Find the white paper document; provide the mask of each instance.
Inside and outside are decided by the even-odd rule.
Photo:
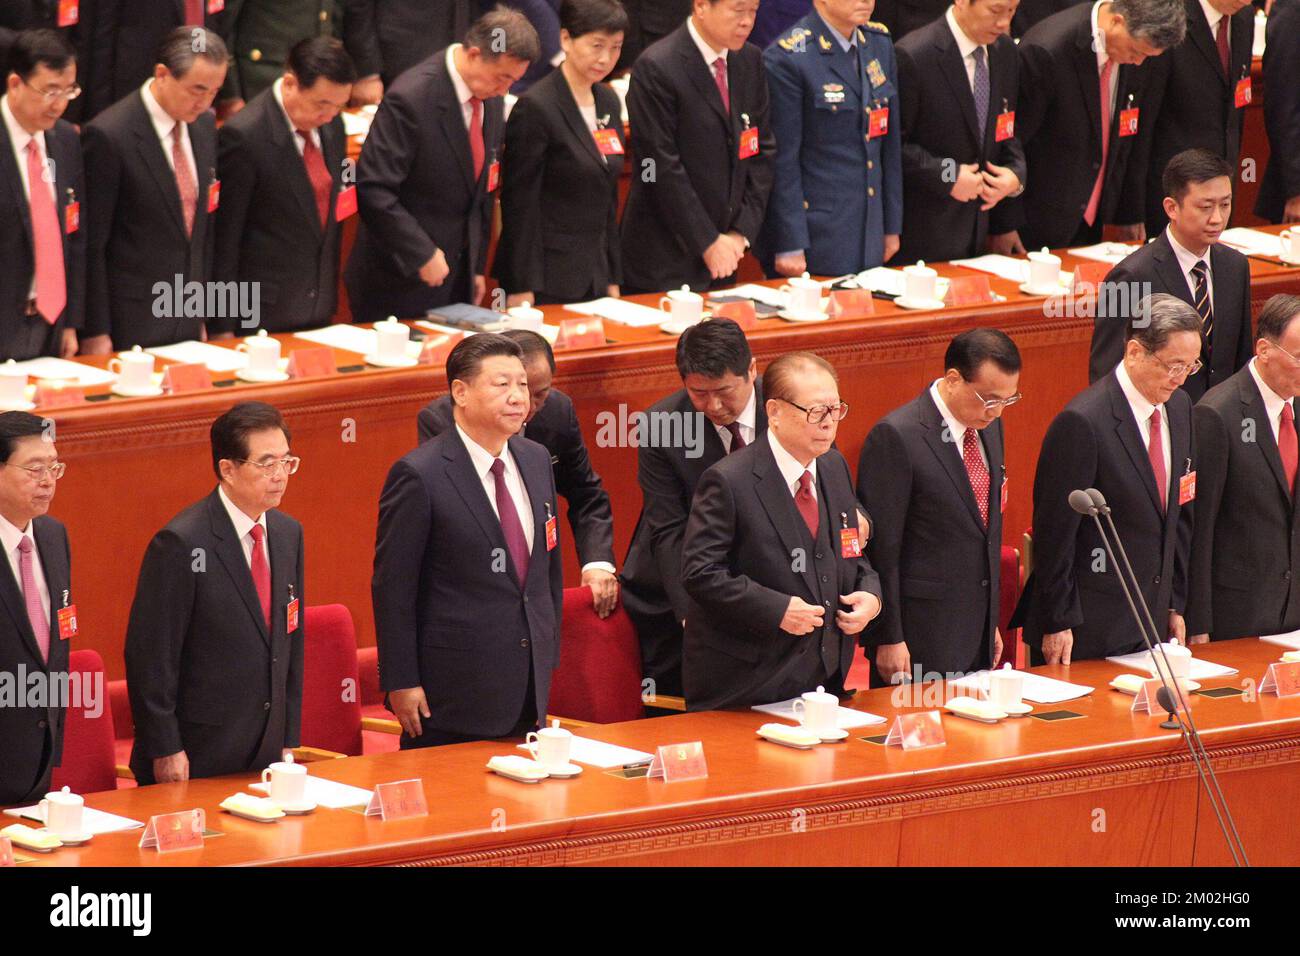
[[[306,802],[334,809],[368,804],[371,797],[371,791],[318,777],[307,773],[304,797]],[[259,781],[251,784],[247,789],[265,795],[269,795],[270,785]]]
[[[368,327],[344,324],[334,324],[323,328],[294,333],[295,337],[320,345],[357,353],[363,356],[374,355],[378,348],[378,335],[372,328]],[[422,343],[409,341],[406,348],[408,357],[417,359],[422,349]]]
[[[78,386],[89,387],[113,383],[117,377],[106,370],[88,365],[53,357],[40,357],[13,363],[15,369],[37,379],[75,380]]]
[[[603,769],[615,768],[633,764],[647,763],[654,758],[652,754],[574,735],[571,742],[570,761],[586,764]],[[527,746],[521,744],[518,749],[527,750]]]
[[[854,278],[859,288],[897,297],[905,294],[905,275],[901,269],[895,269],[881,266],[860,273]],[[936,281],[936,296],[941,299],[945,297],[950,285],[950,280],[940,275]]]
[[[845,730],[885,723],[885,718],[871,713],[840,706],[837,715],[837,727]],[[794,713],[793,705],[796,698],[782,702],[752,706],[752,710],[799,723],[801,719]]]
[[[995,275],[1018,284],[1025,283],[1028,277],[1028,260],[995,254],[987,254],[972,259],[953,260],[950,264],[959,266]]]
[[[1238,673],[1237,669],[1193,657],[1190,662],[1189,678],[1195,681],[1228,676]],[[1154,677],[1157,673],[1148,651],[1143,650],[1126,655],[1106,657],[1108,661],[1127,668],[1146,671]]]
[[[708,298],[713,299],[732,297],[740,297],[750,299],[777,309],[784,309],[788,301],[788,295],[776,288],[751,283],[741,285],[733,288],[712,291],[708,293]]]
[[[84,832],[94,835],[136,829],[144,826],[143,822],[97,810],[87,806],[83,810],[82,824]],[[37,805],[17,808],[5,809],[4,814],[43,824]]]
[[[245,353],[197,341],[184,341],[175,344],[149,348],[144,350],[155,356],[174,362],[186,364],[203,364],[212,372],[227,372],[239,370],[247,366],[248,359]]]
[[[669,319],[669,312],[611,297],[604,297],[590,302],[569,304],[563,306],[566,310],[586,315],[592,315],[631,327],[656,327]]]
[[[355,111],[345,111],[340,114],[342,118],[346,137],[351,137],[359,135],[363,137],[368,133],[377,112],[377,105],[366,105]]]
[[[1118,263],[1140,247],[1135,244],[1129,244],[1114,242],[1103,242],[1091,246],[1076,248],[1068,250],[1070,254],[1080,258],[1111,263]]]
[[[427,320],[415,320],[414,325],[435,335],[463,333],[467,335],[479,334],[476,331],[461,329]],[[544,324],[538,329],[529,329],[537,332],[545,338],[550,344],[554,345],[558,338],[559,326]],[[422,349],[428,340],[420,343]]]
[[[1039,675],[1019,671],[1023,678],[1022,695],[1024,699],[1040,704],[1054,704],[1080,698],[1091,694],[1095,688],[1091,686],[1070,683]],[[983,670],[949,682],[948,686],[957,688],[977,690],[987,693],[989,686],[989,670]]]
[[[1277,235],[1243,227],[1235,227],[1225,230],[1220,237],[1221,241],[1246,255],[1261,255],[1281,259],[1281,241]]]
[[[1259,639],[1264,642],[1284,647],[1293,650],[1300,650],[1300,631],[1293,631],[1291,632],[1275,635],[1261,636]]]

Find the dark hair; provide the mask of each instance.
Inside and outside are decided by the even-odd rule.
[[[522,353],[522,360],[526,366],[537,356],[544,356],[552,373],[555,373],[556,366],[553,351],[550,345],[543,336],[533,331],[525,329],[512,329],[500,333],[505,337],[515,342],[520,346]]]
[[[613,34],[627,31],[629,22],[627,14],[619,0],[562,0],[559,13],[560,25],[573,39],[592,32]]]
[[[1011,338],[999,329],[977,328],[962,332],[953,338],[946,350],[944,358],[944,369],[956,369],[965,381],[972,381],[985,361],[992,361],[1003,373],[1012,374],[1019,372],[1022,366],[1021,357],[1017,347]]]
[[[1128,33],[1136,39],[1140,38],[1161,51],[1178,46],[1184,39],[1187,29],[1186,9],[1182,3],[1175,0],[1114,0],[1112,10],[1123,17]]]
[[[679,374],[683,380],[689,375],[698,374],[710,379],[718,379],[729,373],[744,377],[748,374],[752,359],[752,354],[746,338],[739,325],[731,319],[715,318],[688,328],[679,338],[676,348],[676,364]]]
[[[464,338],[452,349],[446,360],[446,377],[449,390],[455,380],[470,382],[478,373],[484,360],[493,356],[513,356],[523,361],[523,350],[518,343],[502,334],[490,333],[480,333]]]
[[[304,89],[312,87],[321,76],[329,82],[348,86],[356,81],[357,75],[355,64],[341,42],[337,38],[318,36],[299,41],[289,51],[287,66]]]
[[[277,428],[283,432],[287,443],[291,438],[291,433],[278,409],[266,403],[257,401],[247,401],[236,404],[214,421],[210,430],[210,438],[213,468],[217,478],[221,480],[220,461],[224,459],[235,461],[246,459],[248,454],[248,436],[254,432]]]
[[[1180,152],[1169,160],[1162,174],[1162,187],[1164,195],[1172,198],[1180,204],[1192,185],[1206,182],[1221,177],[1233,178],[1234,168],[1222,157],[1205,149],[1195,148]]]
[[[16,411],[0,412],[0,462],[7,462],[14,452],[17,441],[23,438],[44,436],[47,421],[27,412]]]
[[[541,45],[535,28],[521,11],[499,4],[495,8],[484,14],[469,27],[462,46],[478,48],[486,59],[495,60],[504,55],[532,63],[541,57]]]
[[[1256,338],[1264,338],[1275,344],[1280,340],[1293,320],[1300,316],[1300,295],[1288,294],[1276,294],[1268,299],[1262,309],[1256,322]]]
[[[166,67],[177,79],[183,78],[189,71],[198,57],[219,65],[228,64],[229,56],[226,45],[217,33],[198,26],[178,26],[169,32],[159,44],[155,60]]]
[[[790,401],[794,393],[791,384],[792,378],[797,372],[812,369],[820,369],[826,371],[838,384],[838,377],[833,366],[819,355],[805,351],[783,354],[769,364],[763,373],[762,382],[763,396],[764,400],[775,399]]]
[[[1134,318],[1126,327],[1125,340],[1135,339],[1148,351],[1155,353],[1165,346],[1171,336],[1180,332],[1194,332],[1199,335],[1202,330],[1201,316],[1191,305],[1173,295],[1162,293],[1147,295],[1139,301]]]
[[[17,32],[10,50],[7,71],[15,73],[23,80],[29,79],[40,65],[57,72],[61,71],[76,60],[75,49],[61,33],[51,29],[34,29]]]

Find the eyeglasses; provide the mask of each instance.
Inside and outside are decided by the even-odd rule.
[[[235,461],[245,463],[261,469],[266,477],[274,477],[282,468],[287,476],[295,474],[301,463],[301,458],[292,456],[265,462],[261,462],[243,459]]]
[[[63,476],[66,470],[66,463],[59,460],[47,465],[31,466],[19,466],[3,463],[9,467],[16,467],[26,472],[34,481],[39,482],[43,481],[47,475],[57,481]]]
[[[986,399],[977,391],[972,388],[976,396],[983,404],[985,411],[991,411],[1000,408],[1005,408],[1015,404],[1022,400],[1023,394],[1019,392],[1005,399]]]
[[[82,91],[82,87],[75,85],[66,89],[53,88],[46,90],[41,90],[24,80],[24,84],[38,93],[43,97],[47,105],[53,104],[60,99],[71,101],[79,97]]]
[[[1266,340],[1270,346],[1277,349],[1282,352],[1298,364],[1300,364],[1300,358],[1287,350],[1278,344],[1274,342]]]
[[[1185,375],[1195,375],[1204,365],[1199,359],[1191,363],[1167,363],[1157,357],[1154,351],[1147,349],[1148,353],[1154,362],[1163,368],[1171,378],[1179,378]]]
[[[787,399],[780,399],[805,413],[810,424],[820,424],[829,416],[833,422],[842,421],[848,414],[849,407],[847,403],[841,402],[836,405],[818,405],[807,408]]]

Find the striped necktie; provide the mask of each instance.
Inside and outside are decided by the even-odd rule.
[[[1198,260],[1191,270],[1195,283],[1194,295],[1195,307],[1202,320],[1204,351],[1207,361],[1211,353],[1214,319],[1208,280],[1208,268],[1204,260]]]

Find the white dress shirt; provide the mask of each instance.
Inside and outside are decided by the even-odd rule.
[[[1216,34],[1218,29],[1219,21],[1224,17],[1223,13],[1217,10],[1206,0],[1199,0],[1199,4],[1209,26],[1211,38],[1215,40],[1217,51],[1217,39]],[[1231,25],[1229,24],[1226,39],[1228,44],[1229,56],[1231,55]]]
[[[503,447],[501,457],[505,465],[503,477],[521,523],[530,554],[533,548],[534,532],[534,520],[530,501],[520,473],[507,442]],[[496,457],[474,441],[457,422],[456,429],[470,456],[472,464],[482,483],[489,502],[499,521],[500,515],[497,505],[495,477],[491,470]]]
[[[39,158],[44,170],[47,154],[43,130],[31,135],[20,125],[9,106],[6,96],[0,97],[0,112],[7,130],[22,185],[24,196],[30,204],[30,187],[28,172],[27,148],[30,141],[35,140]],[[34,267],[28,295],[28,300],[34,300],[36,296],[35,284],[36,280]],[[57,205],[57,188],[52,175],[47,185]]]
[[[462,48],[462,44],[453,44],[447,48],[446,57],[446,66],[454,87],[458,101],[460,105],[462,118],[467,131],[470,127],[473,109],[470,101],[474,98],[474,95],[458,71],[455,61],[455,52]]]
[[[282,113],[290,130],[290,138],[301,157],[305,148],[302,138],[297,135],[297,130],[284,105],[282,89],[283,76],[272,84],[273,96],[279,106]],[[318,131],[314,129],[308,133],[317,149],[322,149]]]
[[[1162,496],[1162,501],[1168,501],[1169,482],[1172,478],[1170,432],[1167,410],[1165,405],[1157,406],[1150,403],[1138,390],[1132,381],[1122,361],[1116,370],[1116,377],[1133,413],[1145,449],[1149,450],[1150,440],[1150,418],[1154,410],[1158,407],[1161,413],[1161,439],[1165,470],[1166,482],[1165,487],[1158,489]]]
[[[714,50],[704,39],[697,29],[693,21],[694,17],[688,17],[687,23],[688,32],[701,54],[712,75],[714,68],[714,64],[720,56],[729,64],[728,51],[725,47],[720,50]]]
[[[974,52],[982,47],[968,37],[957,22],[954,12],[954,8],[950,6],[945,15],[949,27],[956,41],[971,90],[973,95],[974,89],[975,65]],[[990,66],[987,49],[985,52],[985,60],[986,68]]]
[[[1170,227],[1166,227],[1166,236],[1175,254],[1178,263],[1187,283],[1192,296],[1193,307],[1195,307],[1196,280],[1192,270],[1197,262],[1204,262],[1206,268],[1207,288],[1212,312],[1214,307],[1214,293],[1210,249],[1206,249],[1204,255],[1198,256],[1178,243]]]
[[[964,468],[964,449],[965,433],[968,429],[956,419],[942,398],[938,386],[941,379],[935,379],[930,388],[930,396],[937,407],[945,423],[958,459],[962,461]],[[988,456],[977,431],[977,446],[981,458],[987,471],[988,467]]]
[[[1257,371],[1257,358],[1252,358],[1248,364],[1251,375],[1262,397],[1276,445],[1279,436],[1281,417],[1284,406],[1291,405],[1291,401],[1284,399],[1273,391],[1264,381]]]
[[[817,489],[816,485],[817,473],[817,460],[813,459],[806,468],[800,463],[782,446],[773,430],[769,429],[767,433],[777,466],[792,497],[799,491],[800,478],[806,469],[811,474],[810,490],[815,502],[817,499]]]
[[[736,420],[742,437],[747,445],[754,442],[756,434],[756,396],[757,390],[753,389],[746,405]],[[732,435],[729,429],[710,422],[717,432],[721,440],[725,451],[729,454],[731,450]]]
[[[254,541],[250,533],[254,525],[260,525],[263,530],[263,539],[262,546],[268,569],[270,568],[269,549],[269,537],[264,513],[258,517],[256,522],[235,505],[227,495],[223,487],[219,486],[218,491],[220,499],[230,517],[240,541],[245,559],[251,569]]]
[[[150,89],[153,79],[149,78],[141,87],[141,96],[168,165],[175,172],[173,153],[172,130],[177,127],[177,123],[160,105]],[[188,133],[187,124],[179,123],[179,130],[182,149],[188,161],[191,171],[197,178],[199,174],[196,166],[191,142]]]
[[[1094,50],[1096,51],[1097,69],[1099,78],[1109,58],[1105,42],[1105,38],[1099,24],[1099,9],[1101,4],[1110,0],[1098,0],[1093,5],[1091,12],[1091,26]],[[1108,99],[1112,118],[1114,115],[1115,101],[1119,71],[1118,63],[1111,73],[1109,81]]]
[[[48,620],[52,617],[49,591],[43,571],[38,546],[30,520],[25,530],[17,528],[1,515],[0,518],[0,542],[3,546],[20,595],[23,593],[19,557],[19,543],[24,536],[29,537],[33,545],[32,569],[39,596]]]

